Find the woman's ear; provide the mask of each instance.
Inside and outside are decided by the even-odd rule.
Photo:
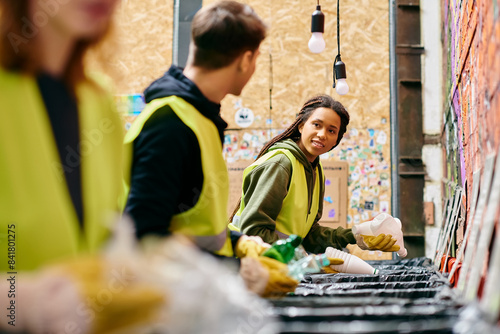
[[[302,134],[302,130],[304,126],[304,123],[301,123],[297,128],[300,134],[301,132]]]

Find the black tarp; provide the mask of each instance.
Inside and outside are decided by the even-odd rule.
[[[431,261],[426,258],[383,261],[366,261],[379,270],[379,275],[327,274],[307,275],[294,292],[283,298],[270,300],[273,306],[273,313],[281,319],[283,326],[281,333],[452,333],[462,307],[456,300],[447,280],[431,266]]]

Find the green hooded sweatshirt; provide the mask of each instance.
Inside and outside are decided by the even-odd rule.
[[[282,204],[288,190],[292,172],[292,164],[289,158],[284,154],[277,154],[253,169],[243,181],[243,199],[245,206],[237,225],[244,234],[260,236],[266,243],[272,243],[280,238],[275,230],[277,218],[282,208]],[[328,227],[320,226],[318,222],[322,216],[324,191],[324,183],[320,181],[320,201],[316,218],[309,232],[303,240],[303,245],[308,252],[317,253],[323,253],[327,247],[331,246],[338,249],[343,249],[349,242],[355,245],[356,241],[350,229],[345,229],[341,227],[334,229]],[[310,209],[316,176],[316,168],[319,163],[319,157],[311,164],[299,147],[292,139],[286,139],[275,144],[268,150],[285,149],[291,152],[297,160],[304,165],[308,187],[308,203]],[[317,169],[320,174],[322,169]]]

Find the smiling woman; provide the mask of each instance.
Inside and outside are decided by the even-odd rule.
[[[353,234],[351,230],[340,227],[336,229],[318,225],[323,211],[324,185],[323,169],[319,157],[337,146],[345,134],[350,118],[348,113],[341,103],[326,95],[319,95],[308,100],[303,106],[294,123],[287,129],[264,146],[254,163],[245,169],[243,175],[242,196],[231,218],[230,228],[247,234],[260,236],[265,242],[272,243],[277,240],[286,238],[292,234],[302,237],[305,250],[314,253],[324,253],[327,247],[342,249],[348,244],[357,243],[363,249],[375,249],[385,251],[395,251],[400,247],[392,247],[396,241],[389,235],[379,235],[377,244],[366,245],[361,242],[362,236]]]
[[[298,145],[301,150],[306,156],[309,162],[313,163],[318,156],[331,150],[337,143],[340,128],[342,124],[340,115],[332,109],[323,107],[319,107],[313,111],[313,114],[303,123],[299,125],[298,129],[301,134]]]
[[[294,123],[287,129],[264,146],[255,162],[244,170],[242,197],[233,214],[230,227],[246,234],[261,236],[264,241],[271,243],[292,234],[302,236],[306,250],[316,253],[323,252],[329,246],[340,248],[356,241],[350,229],[333,229],[320,226],[318,221],[321,217],[324,189],[323,170],[318,156],[331,150],[340,143],[349,122],[349,114],[340,102],[327,95],[318,95],[306,101]]]

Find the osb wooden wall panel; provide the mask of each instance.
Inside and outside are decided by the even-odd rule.
[[[115,14],[112,34],[109,37],[95,53],[90,55],[89,60],[90,66],[103,71],[113,78],[115,83],[115,90],[117,94],[130,94],[141,93],[155,79],[161,76],[170,66],[172,59],[173,6],[173,0],[122,0],[119,4]]]

